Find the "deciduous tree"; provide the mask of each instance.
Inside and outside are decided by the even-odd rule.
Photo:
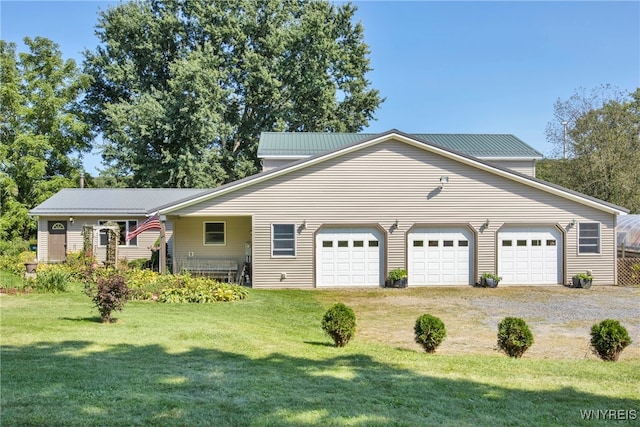
[[[84,120],[76,102],[79,96],[88,85],[88,76],[81,75],[73,60],[63,61],[58,45],[46,38],[24,39],[29,52],[16,55],[16,44],[0,40],[0,134],[1,141],[0,150],[0,239],[27,238],[35,232],[35,221],[28,216],[28,210],[40,203],[63,187],[75,186],[81,169],[80,155],[90,150],[91,136],[90,127]]]
[[[562,121],[567,121],[568,159],[550,162],[542,168],[543,178],[606,201],[623,206],[634,212],[640,212],[640,124],[640,88],[628,95],[604,85],[593,92],[590,96],[584,96],[585,92],[578,92],[567,102],[557,101],[554,114]],[[559,146],[564,143],[564,129],[559,133],[558,123],[552,122],[547,128],[547,139]]]
[[[105,142],[103,158],[123,176],[132,175],[136,186],[180,187],[211,187],[257,172],[259,166],[256,154],[260,131],[358,131],[367,125],[381,101],[378,91],[372,89],[365,75],[369,71],[368,48],[364,42],[362,25],[353,23],[355,8],[348,4],[336,6],[324,0],[244,0],[216,2],[201,0],[149,0],[119,4],[100,14],[97,34],[101,42],[94,52],[86,52],[85,70],[94,80],[85,101],[96,129],[102,132]]]

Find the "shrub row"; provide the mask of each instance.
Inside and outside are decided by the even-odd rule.
[[[623,349],[632,342],[626,329],[616,320],[608,319],[592,326],[591,333],[591,345],[594,353],[606,361],[617,361]],[[504,351],[510,357],[519,358],[530,348],[534,341],[532,333],[524,320],[516,317],[506,317],[498,325],[497,343],[500,350]],[[352,309],[341,303],[337,303],[330,307],[324,315],[321,324],[322,328],[333,340],[336,347],[344,347],[356,333],[356,316]],[[422,346],[427,353],[433,353],[446,337],[446,329],[444,324],[438,317],[428,314],[422,314],[416,321],[414,328],[415,341]]]

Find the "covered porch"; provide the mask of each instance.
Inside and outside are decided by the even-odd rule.
[[[173,224],[173,271],[177,273],[184,273],[188,272],[193,275],[202,275],[233,283],[251,285],[252,238],[252,217],[245,215],[231,216],[183,216],[167,217]]]

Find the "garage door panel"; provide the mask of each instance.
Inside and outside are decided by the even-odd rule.
[[[542,226],[534,227],[520,226],[518,227],[508,227],[498,232],[498,274],[503,277],[502,284],[557,284],[562,282],[562,233],[554,226]]]
[[[352,252],[352,259],[355,260],[364,260],[366,255],[364,252],[360,251],[356,251]]]
[[[382,274],[380,261],[383,247],[382,233],[375,229],[354,227],[356,228],[329,228],[321,230],[316,237],[316,285],[320,287],[325,286],[380,286]]]
[[[431,285],[464,284],[472,283],[471,275],[473,270],[472,261],[474,235],[471,230],[461,227],[426,227],[414,229],[408,236],[409,282],[410,286]]]
[[[364,272],[365,270],[365,265],[362,263],[356,263],[358,262],[350,264],[352,265],[353,272],[358,272],[356,273]]]

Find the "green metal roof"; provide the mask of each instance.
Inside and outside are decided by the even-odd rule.
[[[303,158],[335,150],[363,140],[372,138],[380,134],[370,133],[334,133],[312,132],[263,132],[260,138],[258,150],[258,157],[262,158],[283,156]],[[423,142],[479,158],[508,158],[541,159],[542,154],[512,134],[408,134],[412,137]]]

